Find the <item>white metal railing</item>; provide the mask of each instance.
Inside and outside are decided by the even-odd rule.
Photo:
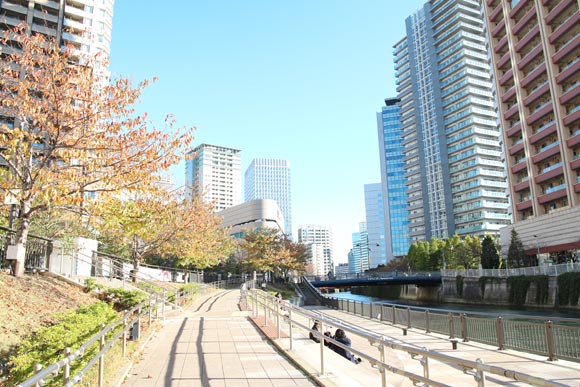
[[[98,363],[97,386],[103,387],[105,379],[104,377],[105,355],[122,338],[122,355],[124,359],[127,354],[127,339],[135,340],[139,338],[142,324],[142,319],[147,318],[149,328],[154,320],[165,320],[166,312],[165,305],[169,303],[172,298],[179,300],[186,298],[192,298],[223,287],[223,282],[202,285],[199,292],[192,289],[177,291],[174,295],[164,291],[162,295],[150,295],[149,298],[125,313],[123,317],[103,327],[101,331],[93,336],[72,353],[70,348],[63,348],[63,357],[55,363],[45,366],[39,364],[35,365],[35,374],[28,379],[19,383],[15,387],[23,387],[44,386],[47,381],[58,378],[62,380],[62,386],[68,387],[81,383],[89,370]],[[99,343],[99,351],[92,358],[88,359],[87,364],[71,376],[71,365],[76,361],[84,357],[87,350],[97,343]]]
[[[580,271],[580,262],[571,262],[567,263],[552,265],[545,264],[540,266],[516,268],[498,269],[471,269],[453,270],[449,269],[441,271],[442,277],[454,277],[458,276],[469,277],[504,277],[526,275],[540,275],[557,276],[569,272],[576,272]]]
[[[449,381],[452,377],[450,373],[431,375],[429,361],[433,360],[448,365],[450,370],[457,372],[457,377],[464,374],[472,375],[475,385],[483,387],[485,383],[486,375],[496,375],[533,386],[566,386],[563,384],[513,370],[486,364],[479,359],[475,361],[466,360],[395,341],[378,334],[310,310],[304,309],[288,303],[284,303],[284,313],[280,307],[280,301],[262,291],[256,289],[247,292],[247,302],[251,307],[251,312],[255,318],[263,314],[265,324],[275,324],[278,339],[282,337],[281,333],[285,328],[289,338],[289,349],[293,350],[298,328],[304,332],[311,333],[320,340],[319,363],[318,369],[321,375],[326,374],[324,340],[348,351],[372,365],[381,381],[382,386],[386,386],[386,371],[390,372],[408,379],[415,384],[420,383],[426,385],[439,387],[450,386],[444,381],[436,380],[442,377]],[[362,338],[376,348],[378,352],[370,353],[367,348],[345,346],[341,343],[331,339],[322,333],[327,326],[339,327],[351,335]],[[385,359],[385,352],[386,348],[407,353],[411,359],[418,361],[422,369],[422,375],[388,364]],[[310,329],[313,321],[318,321],[322,328],[318,331]]]

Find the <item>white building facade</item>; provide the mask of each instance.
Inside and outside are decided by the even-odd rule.
[[[308,245],[317,245],[310,250],[315,249],[311,264],[315,267],[317,271],[322,272],[321,276],[324,276],[330,273],[334,273],[333,246],[333,240],[331,228],[325,226],[309,224],[311,225],[303,225],[298,228],[298,242]],[[320,256],[319,251],[322,251],[322,256]]]
[[[186,183],[193,196],[202,196],[204,201],[208,203],[213,203],[214,207],[214,211],[221,211],[241,203],[241,151],[237,149],[207,144],[201,144],[188,153],[192,158],[186,162]]]

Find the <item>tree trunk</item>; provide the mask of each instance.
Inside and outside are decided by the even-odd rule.
[[[16,233],[16,240],[14,245],[8,247],[7,255],[7,259],[13,260],[12,267],[14,276],[19,277],[23,276],[25,267],[26,249],[26,243],[30,226],[30,222],[27,215],[31,205],[26,201],[22,201],[21,204],[20,216]]]

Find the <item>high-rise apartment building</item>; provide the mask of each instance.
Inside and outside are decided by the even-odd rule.
[[[77,48],[80,53],[94,54],[102,51],[108,58],[110,51],[114,0],[81,0],[67,1],[45,0],[0,0],[0,31],[15,27],[24,22],[28,24],[32,33],[39,33],[54,37],[63,44],[70,44]]]
[[[350,258],[352,259],[349,263],[349,269],[351,273],[356,274],[366,272],[370,267],[370,250],[367,231],[367,226],[365,222],[361,222],[359,225],[359,231],[352,234],[352,246]]]
[[[291,184],[290,165],[289,161],[281,159],[261,158],[255,158],[245,172],[245,201],[249,201],[259,199],[270,199],[275,200],[282,211],[285,220],[284,225],[284,233],[291,238],[292,231],[291,202]]]
[[[405,170],[406,163],[403,157],[403,150],[400,108],[400,100],[396,98],[386,99],[381,113],[377,113],[377,121],[381,174],[381,183],[383,207],[384,237],[382,245],[385,249],[385,264],[394,258],[405,256],[409,248],[409,225],[407,205],[407,192]],[[422,194],[416,190],[412,193],[414,198]],[[371,267],[374,267],[374,261],[371,254]]]
[[[385,243],[384,197],[381,182],[374,184],[364,184],[367,240],[369,259],[369,268],[375,268],[379,265],[384,265],[387,263]]]
[[[499,138],[500,134],[494,104],[480,2],[457,0],[431,0],[406,20],[406,37],[394,45],[394,56],[403,140],[410,241],[449,237],[456,233],[462,236],[469,235],[498,234],[500,228],[510,223],[506,193],[507,188]]]
[[[511,229],[515,227],[529,254],[562,252],[566,251],[580,253],[580,14],[578,0],[511,0],[485,0],[483,4],[493,71],[504,146],[512,214],[514,224],[502,231],[502,246],[507,249]]]
[[[186,184],[194,196],[202,196],[205,202],[214,204],[214,211],[220,211],[241,203],[241,151],[236,149],[207,144],[201,144],[188,153],[192,158],[186,162]]]
[[[309,224],[311,225],[303,225],[298,228],[298,242],[310,245],[317,245],[316,250],[317,256],[319,257],[318,250],[322,249],[322,262],[318,257],[315,264],[317,268],[321,267],[324,273],[320,275],[325,275],[334,271],[333,254],[333,243],[332,230],[328,227]]]

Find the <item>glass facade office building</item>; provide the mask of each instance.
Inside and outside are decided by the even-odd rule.
[[[375,184],[365,184],[364,188],[365,194],[365,205],[369,259],[369,264],[370,268],[374,268],[381,264],[386,264],[385,234],[384,207],[384,197],[381,183]]]
[[[284,231],[287,236],[291,237],[292,233],[291,180],[290,169],[290,164],[289,160],[264,158],[255,158],[245,172],[245,201],[260,199],[271,199],[276,201],[282,212],[284,217]]]
[[[385,264],[392,259],[406,255],[409,249],[407,198],[407,188],[405,184],[405,162],[403,158],[403,152],[404,148],[402,143],[399,98],[386,99],[381,113],[377,113],[377,123],[380,153],[381,175],[381,184],[384,226],[381,247],[384,251]],[[371,267],[375,263],[371,254]]]

